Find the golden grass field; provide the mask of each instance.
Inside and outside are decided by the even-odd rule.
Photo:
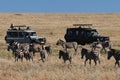
[[[118,67],[114,67],[114,63],[115,61],[112,56],[111,60],[107,60],[107,54],[101,55],[101,64],[96,66],[95,67],[93,61],[91,68],[88,63],[86,67],[84,67],[84,60],[81,59],[80,55],[74,56],[73,57],[72,65],[68,61],[65,65],[62,60],[58,59],[58,54],[57,50],[62,49],[60,46],[56,46],[56,41],[60,38],[64,40],[64,35],[67,27],[73,27],[72,25],[77,23],[84,24],[93,24],[93,28],[97,29],[100,34],[102,35],[109,36],[111,41],[113,44],[113,48],[118,49],[120,50],[120,14],[55,14],[34,13],[0,13],[0,80],[120,80],[120,68]],[[43,36],[47,38],[47,45],[52,45],[53,49],[53,54],[49,56],[46,62],[42,64],[42,61],[38,61],[39,57],[39,53],[35,57],[34,61],[28,62],[25,60],[22,62],[15,62],[13,57],[12,56],[11,52],[8,52],[6,48],[7,48],[7,44],[5,43],[4,38],[5,34],[11,23],[15,25],[25,25],[32,26],[31,28],[37,32],[39,36]],[[79,51],[77,52],[80,52],[81,46],[79,46]],[[88,47],[89,49],[89,45],[85,46],[82,47]]]

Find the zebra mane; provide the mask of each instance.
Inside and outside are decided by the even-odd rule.
[[[64,44],[65,42],[63,40],[59,39],[60,43]]]
[[[61,42],[65,42],[63,40],[59,39]]]

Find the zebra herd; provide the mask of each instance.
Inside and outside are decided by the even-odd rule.
[[[48,56],[48,54],[51,54],[52,53],[52,49],[51,46],[46,46],[34,43],[28,44],[29,43],[24,43],[12,42],[14,43],[10,43],[8,46],[7,50],[10,51],[11,50],[14,57],[15,57],[15,61],[18,61],[20,59],[22,62],[24,57],[25,59],[30,61],[31,59],[33,62],[33,59],[35,55],[36,52],[39,52],[40,54],[41,59],[44,63],[45,61]]]
[[[100,42],[99,41],[97,42],[92,43],[91,48],[91,50],[85,49],[87,48],[82,48],[80,54],[81,52],[81,58],[82,60],[85,55],[85,59],[84,64],[86,67],[86,63],[89,59],[89,63],[91,66],[91,60],[93,60],[95,64],[96,65],[97,65],[97,61],[98,61],[100,65],[100,55],[104,50],[104,53],[108,53],[108,54],[108,60],[113,56],[116,61],[115,63],[115,67],[117,64],[120,68],[119,62],[120,58],[120,50],[113,49],[112,47],[112,43],[110,41]],[[59,56],[62,55],[63,57],[64,62],[66,62],[66,60],[69,60],[71,64],[72,59],[72,55],[70,51],[69,53],[67,50],[69,48],[74,48],[75,50],[75,52],[77,52],[78,44],[75,42],[64,42],[64,41],[60,39],[57,41],[57,45],[61,45],[63,47],[63,51],[60,50],[59,52]],[[107,52],[106,48],[107,48],[110,50]]]
[[[34,43],[29,43],[31,44],[26,43],[22,43],[15,42],[11,43],[8,46],[7,50],[9,51],[11,50],[13,55],[15,59],[15,62],[19,60],[21,60],[22,63],[24,57],[27,61],[28,61],[32,60],[32,62],[35,55],[36,52],[39,52],[40,57],[43,63],[44,62],[45,62],[48,56],[52,54],[52,47],[50,46],[42,45]],[[108,60],[113,56],[115,58],[116,62],[115,63],[115,67],[117,64],[120,68],[119,62],[120,58],[120,51],[112,48],[112,44],[109,40],[109,43],[108,41],[106,42],[96,42],[92,43],[91,48],[91,50],[85,49],[87,48],[82,48],[80,52],[81,56],[81,60],[82,59],[85,57],[84,65],[86,66],[86,63],[89,59],[89,63],[91,66],[91,60],[93,60],[95,64],[96,65],[97,65],[97,61],[98,61],[100,65],[100,58],[101,50],[103,53],[103,51],[108,54]],[[73,55],[78,55],[79,51],[78,53],[78,44],[75,42],[64,42],[63,40],[59,39],[56,44],[57,45],[61,45],[63,49],[64,50],[59,50],[58,55],[59,53],[59,58],[61,58],[61,56],[64,61],[64,63],[68,60],[70,63],[71,65]],[[75,50],[75,54],[72,53],[72,51],[67,50],[70,49],[73,48]],[[106,49],[107,47],[109,50],[108,52]]]

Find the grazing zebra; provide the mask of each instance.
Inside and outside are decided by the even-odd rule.
[[[67,52],[67,49],[74,48],[76,54],[78,46],[77,42],[64,42],[63,40],[59,39],[56,44],[57,45],[61,45],[66,52]]]
[[[113,56],[116,61],[115,63],[115,67],[117,64],[120,68],[119,62],[120,58],[120,50],[110,49],[110,51],[108,51],[108,59],[109,61],[112,56]]]
[[[47,59],[48,55],[47,51],[43,48],[44,49],[39,48],[40,55],[42,62],[46,62],[44,61]]]
[[[18,48],[18,43],[17,42],[13,42],[9,44],[7,48],[8,51],[10,51],[11,49],[13,56],[14,54]]]
[[[45,46],[45,51],[46,49],[47,53],[52,54],[52,46],[48,45],[50,46]]]
[[[33,56],[35,56],[35,53],[40,51],[38,50],[42,48],[42,45],[34,43],[31,43],[29,46],[29,51],[32,52],[33,52]]]
[[[33,62],[33,53],[28,51],[23,51],[24,53],[24,57],[25,59],[30,61],[30,58]]]
[[[19,49],[21,49],[23,51],[24,55],[24,57],[25,59],[30,61],[30,58],[33,62],[33,54],[34,53],[30,52],[30,49],[29,44],[25,43],[21,43],[23,44],[19,44]]]
[[[72,53],[71,52],[67,52],[60,50],[59,51],[59,58],[60,60],[62,56],[63,59],[65,64],[68,59],[71,65],[72,57]]]
[[[24,54],[22,50],[18,49],[14,52],[15,58],[15,62],[19,60],[17,59],[21,59],[21,63],[23,60]]]
[[[91,64],[91,60],[94,60],[95,65],[97,65],[97,61],[99,61],[100,64],[100,52],[98,51],[90,51],[84,48],[82,48],[81,52],[81,56],[82,60],[85,55],[85,59],[86,58],[84,62],[84,63],[86,67],[86,61],[90,60],[89,61],[90,66]]]

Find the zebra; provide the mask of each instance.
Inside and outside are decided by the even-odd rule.
[[[29,45],[29,51],[33,53],[33,55],[34,57],[36,52],[41,52],[38,50],[42,48],[42,45],[36,43],[32,43],[30,44]]]
[[[17,59],[21,59],[21,63],[23,60],[24,54],[22,50],[18,49],[14,52],[15,60],[15,62],[19,60]]]
[[[63,59],[65,64],[68,59],[71,65],[72,57],[72,53],[70,52],[66,52],[62,50],[59,50],[59,58],[60,60],[62,56]]]
[[[25,50],[24,52],[23,50],[24,56],[25,59],[30,61],[30,58],[33,62],[33,53],[27,50]]]
[[[46,52],[45,48],[39,48],[40,55],[42,62],[46,62],[44,61],[47,59],[48,55],[47,50]]]
[[[98,49],[96,50],[101,50],[103,48],[100,42],[93,42],[91,46],[92,47],[92,51]]]
[[[7,50],[10,51],[11,50],[14,57],[16,51],[18,48],[18,42],[13,42],[9,44],[8,45]]]
[[[120,58],[120,50],[112,49],[111,48],[109,52],[108,50],[108,59],[109,61],[112,56],[113,56],[116,61],[115,63],[115,67],[117,64],[120,68],[119,62]]]
[[[48,45],[49,46],[45,46],[45,51],[46,49],[47,53],[52,54],[52,46]]]
[[[91,67],[91,60],[94,60],[95,65],[97,65],[97,62],[98,60],[100,65],[100,52],[98,51],[91,51],[87,49],[83,48],[82,47],[81,54],[81,58],[82,60],[85,55],[86,60],[85,58],[84,64],[86,67],[86,63],[89,59],[89,63]]]
[[[92,47],[91,45],[92,49],[92,50],[96,50],[96,49],[101,51],[102,53],[104,51],[106,54],[107,52],[106,48],[111,49],[112,47],[112,42],[110,41],[105,41],[103,42],[96,42],[92,43]]]
[[[64,42],[63,40],[59,39],[56,44],[57,45],[61,45],[66,52],[67,52],[67,49],[74,48],[76,54],[78,47],[78,46],[77,42]]]
[[[101,42],[102,48],[102,52],[103,50],[106,54],[107,52],[106,48],[111,49],[112,49],[112,42],[110,41],[103,41],[105,42]]]

